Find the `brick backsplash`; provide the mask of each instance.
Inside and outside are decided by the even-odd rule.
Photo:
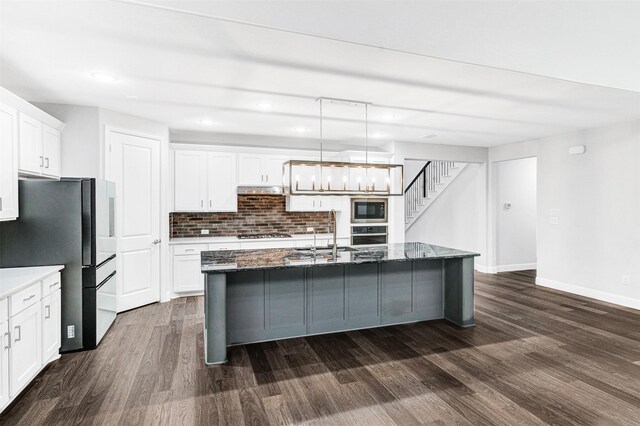
[[[238,211],[233,213],[204,213],[196,212],[190,213],[174,212],[169,215],[171,238],[222,236],[232,236],[240,234],[279,232],[294,234],[306,233],[306,229],[310,226],[316,228],[316,232],[333,232],[333,226],[328,227],[328,212],[286,212],[286,198],[282,196],[256,195],[238,195]],[[201,229],[206,229],[210,231],[209,235],[201,235]]]

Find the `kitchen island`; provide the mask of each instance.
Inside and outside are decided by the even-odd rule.
[[[474,257],[480,254],[417,242],[363,248],[341,247],[335,257],[330,249],[277,249],[210,251],[201,253],[201,267],[205,277],[205,360],[207,364],[225,363],[227,359],[227,346],[263,341],[437,319],[444,319],[461,327],[474,326]]]

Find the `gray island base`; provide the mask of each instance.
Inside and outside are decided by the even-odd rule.
[[[202,252],[202,271],[205,275],[205,363],[218,364],[227,362],[227,347],[233,345],[437,319],[444,319],[460,327],[474,326],[474,257],[479,254],[421,243],[404,243],[372,248],[341,248],[336,258],[327,250],[275,249]]]

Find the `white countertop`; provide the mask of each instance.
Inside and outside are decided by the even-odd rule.
[[[306,234],[294,234],[289,238],[276,238],[254,239],[240,239],[236,236],[201,237],[179,238],[172,238],[169,242],[170,245],[177,244],[203,244],[216,243],[239,242],[275,241],[286,241],[313,240],[313,233],[308,233]],[[327,233],[320,233],[315,235],[317,239],[322,239],[333,238],[333,234]],[[338,238],[349,238],[345,236],[338,236]]]
[[[45,277],[63,269],[65,265],[53,265],[51,266],[23,267],[17,268],[0,268],[0,299],[4,298],[36,282],[41,280]]]

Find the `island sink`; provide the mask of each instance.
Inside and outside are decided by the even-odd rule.
[[[201,253],[202,271],[205,275],[205,360],[208,365],[227,362],[227,346],[263,341],[429,320],[444,319],[461,327],[474,326],[473,261],[479,254],[422,243],[402,243],[370,248],[340,247],[334,259],[331,249],[295,249],[289,248],[254,250],[213,251]]]

